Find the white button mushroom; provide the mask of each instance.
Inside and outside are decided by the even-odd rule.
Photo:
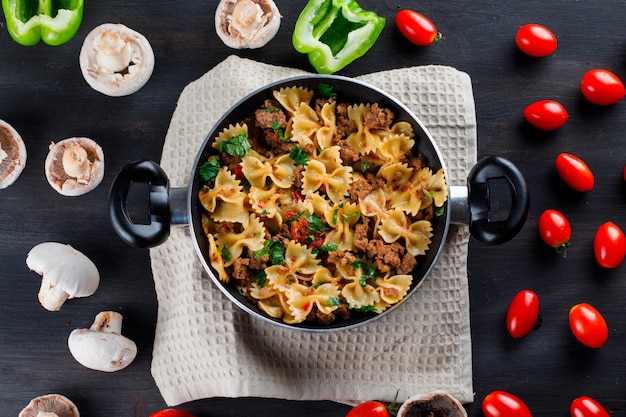
[[[132,94],[144,86],[150,78],[154,69],[155,59],[151,45],[143,35],[121,24],[106,23],[97,27],[88,34],[81,49],[79,60],[81,71],[88,84],[95,90],[110,96],[123,96]]]
[[[25,166],[27,155],[25,145],[21,137],[15,129],[4,120],[0,120],[0,189],[4,189],[14,183],[20,175]]]
[[[217,7],[215,15],[215,23],[216,31],[221,40],[229,47],[236,49],[248,48],[252,49],[261,47],[268,43],[277,33],[280,27],[281,14],[273,0],[221,0]]]
[[[68,339],[68,347],[73,357],[82,365],[90,369],[106,372],[114,372],[125,368],[136,358],[137,348],[133,341],[121,335],[122,317],[120,313],[112,311],[99,312],[89,329],[76,329],[72,331]]]
[[[92,295],[98,288],[100,279],[98,270],[94,263],[86,256],[69,245],[53,242],[44,242],[33,247],[28,254],[26,261],[28,267],[42,276],[42,281],[39,292],[38,298],[43,307],[50,311],[58,311],[66,300],[77,297],[84,297]]]
[[[399,409],[397,413],[397,417],[429,417],[434,416],[467,417],[467,412],[461,403],[449,393],[441,390],[437,390],[426,394],[415,395],[406,400]]]
[[[77,196],[82,195],[96,188],[104,178],[104,155],[101,147],[93,140],[83,137],[73,137],[51,144],[45,163],[46,178],[51,186],[59,193],[66,196]]]
[[[20,413],[18,417],[80,417],[78,409],[74,403],[65,396],[58,394],[49,394],[34,398],[30,402]]]

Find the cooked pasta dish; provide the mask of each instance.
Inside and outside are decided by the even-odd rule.
[[[441,214],[448,195],[443,169],[433,172],[424,157],[414,152],[415,136],[410,122],[394,120],[393,112],[374,103],[344,103],[332,93],[332,87],[322,83],[317,91],[298,86],[277,89],[253,114],[219,133],[212,143],[216,153],[198,170],[203,184],[198,197],[203,208],[202,223],[209,245],[209,261],[221,282],[234,286],[268,315],[290,324],[312,321],[323,325],[364,313],[380,313],[403,299],[411,287],[413,270],[432,242],[432,218]]]

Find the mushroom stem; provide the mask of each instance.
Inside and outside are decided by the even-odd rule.
[[[49,311],[59,311],[61,307],[68,298],[69,294],[53,284],[51,282],[44,279],[42,280],[38,296],[39,301],[44,308]]]
[[[75,178],[81,178],[88,174],[91,165],[88,156],[87,152],[81,145],[76,144],[65,147],[62,159],[63,168],[68,175]]]
[[[97,314],[94,321],[89,330],[107,333],[121,334],[122,323],[123,317],[120,313],[112,311],[105,311]]]
[[[51,412],[47,412],[39,411],[37,415],[37,417],[60,417],[55,413]]]
[[[231,16],[229,16],[229,20],[231,32],[239,33],[243,37],[248,38],[253,37],[257,30],[264,25],[267,19],[266,17],[264,20],[263,11],[257,3],[249,0],[240,0],[235,5]]]
[[[8,155],[2,148],[1,143],[0,144],[0,162],[2,162],[6,157],[7,159]]]
[[[101,72],[106,73],[118,73],[127,69],[131,62],[132,52],[132,47],[130,42],[127,42],[122,38],[118,32],[110,31],[104,31],[100,37],[100,47],[96,58]]]

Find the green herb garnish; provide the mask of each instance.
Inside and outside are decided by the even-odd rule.
[[[272,265],[280,265],[284,262],[285,256],[285,247],[282,241],[275,241],[271,246],[269,252],[269,259]]]
[[[337,243],[326,243],[328,244],[323,244],[320,249],[327,252],[336,251],[339,247]]]
[[[303,150],[296,146],[292,149],[290,153],[290,157],[295,161],[296,166],[305,165],[308,163],[308,156]]]
[[[307,226],[308,230],[311,234],[314,234],[319,231],[324,231],[328,229],[324,224],[321,218],[315,213],[312,214],[305,217],[308,223],[309,223],[308,228]]]
[[[363,261],[355,261],[349,265],[357,269],[361,269],[361,275],[359,283],[362,287],[364,287],[368,278],[374,280],[376,279],[376,270],[370,266],[370,265]]]
[[[212,183],[215,179],[221,167],[216,157],[212,157],[203,165],[199,168],[199,172],[200,178],[203,182]]]
[[[242,158],[247,155],[251,147],[249,142],[247,133],[242,132],[238,135],[234,136],[227,140],[220,142],[219,150],[228,154],[228,155],[235,156]]]
[[[326,304],[329,306],[339,306],[341,305],[341,301],[339,297],[332,297],[332,296],[328,298]]]
[[[320,83],[318,86],[317,93],[321,96],[329,98],[335,98],[338,94],[332,90],[335,88],[331,85],[327,83]]]
[[[226,262],[230,262],[232,260],[232,256],[230,250],[229,251],[228,247],[225,246],[221,249],[220,254],[221,252],[222,257]]]
[[[269,113],[276,113],[280,111],[281,111],[281,109],[277,107],[269,107],[264,110]]]
[[[263,287],[265,285],[267,278],[266,271],[261,269],[256,271],[253,277],[256,280],[259,287]]]

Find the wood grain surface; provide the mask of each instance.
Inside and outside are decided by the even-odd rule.
[[[157,306],[147,250],[134,249],[125,244],[112,229],[107,210],[108,189],[116,174],[128,163],[141,158],[158,161],[169,122],[182,89],[231,54],[273,64],[312,70],[306,57],[297,53],[290,44],[293,27],[305,1],[276,1],[284,19],[277,37],[260,50],[229,50],[216,36],[213,20],[217,1],[112,0],[86,3],[84,19],[77,36],[66,45],[22,47],[11,40],[3,20],[0,26],[0,119],[6,120],[24,137],[28,151],[28,165],[16,183],[0,192],[0,414],[14,417],[35,396],[59,391],[73,400],[84,416],[145,416],[166,407],[149,372]],[[338,74],[350,76],[406,66],[434,64],[449,65],[468,73],[472,78],[477,113],[479,157],[496,154],[512,160],[524,173],[531,192],[531,209],[527,224],[514,240],[494,248],[473,240],[470,245],[469,268],[475,402],[466,406],[470,416],[482,416],[481,401],[491,390],[506,390],[523,399],[536,416],[567,416],[571,400],[582,395],[593,396],[614,416],[626,414],[626,364],[622,358],[626,348],[626,264],[614,270],[601,269],[593,259],[593,235],[600,224],[610,220],[626,228],[626,188],[622,172],[626,161],[626,102],[603,108],[586,103],[578,88],[582,75],[591,68],[608,68],[626,80],[626,2],[614,0],[572,2],[567,0],[513,2],[501,0],[401,1],[359,1],[362,7],[374,10],[389,20],[374,48]],[[129,97],[112,98],[93,91],[81,77],[78,56],[84,37],[101,23],[122,23],[146,35],[155,51],[156,68],[147,86]],[[67,301],[60,312],[46,312],[36,300],[40,278],[25,265],[26,254],[34,245],[46,241],[67,242],[90,257],[100,269],[101,285],[92,297]],[[66,337],[73,328],[86,327],[101,310],[116,310],[124,315],[123,333],[138,343],[137,361],[119,373],[105,374],[83,368],[69,354]],[[62,197],[47,184],[43,169],[49,143],[73,136],[87,136],[97,141],[105,151],[106,179],[97,189],[81,197]],[[214,398],[181,405],[198,416],[344,416],[349,407],[329,401],[303,402],[253,398],[238,399]],[[572,337],[567,320],[568,308],[581,301],[592,303],[604,314],[609,326],[609,341],[603,349],[584,348]],[[539,293],[543,326],[523,339],[515,340],[507,334],[504,320],[510,299],[521,289],[532,289]],[[395,28],[394,15],[403,8],[413,8],[432,18],[445,38],[439,45],[425,48],[409,44]],[[557,208],[569,217],[574,232],[567,258],[561,258],[539,240],[537,217],[546,208]],[[554,31],[560,43],[555,54],[541,59],[527,57],[517,50],[514,39],[517,28],[526,23],[542,23]],[[555,173],[553,161],[560,152],[570,152],[583,158],[593,170],[597,181],[594,190],[584,194],[568,190]],[[548,133],[530,127],[521,114],[530,102],[548,98],[558,100],[567,107],[571,118],[561,130]]]

